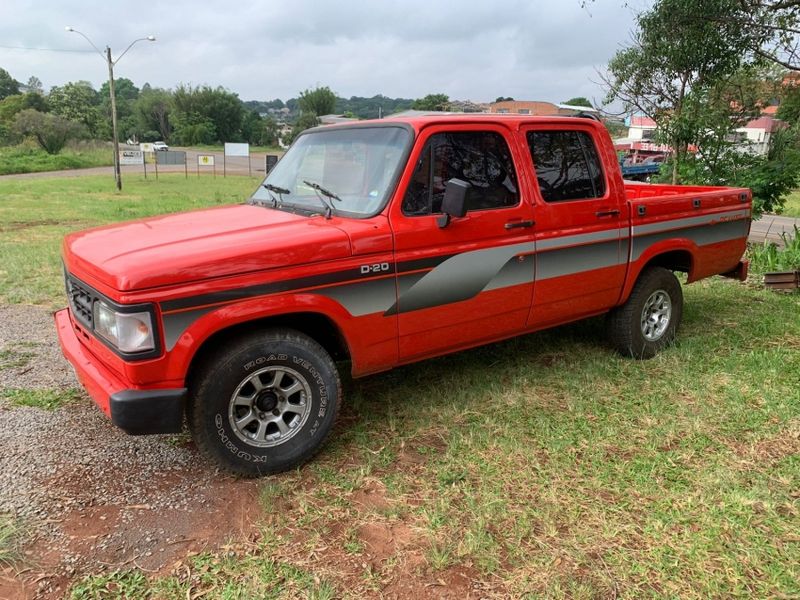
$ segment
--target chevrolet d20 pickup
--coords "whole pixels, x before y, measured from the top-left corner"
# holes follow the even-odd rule
[[[63,241],[63,259],[69,307],[54,314],[61,346],[89,394],[115,424],[132,435],[179,432],[185,419],[199,449],[222,468],[244,475],[275,473],[296,467],[318,452],[330,432],[342,399],[337,364],[349,364],[353,377],[606,313],[611,344],[624,355],[646,359],[673,343],[682,315],[682,287],[673,272],[685,272],[689,283],[718,273],[744,280],[748,264],[742,261],[751,220],[751,193],[746,189],[636,184],[623,181],[611,140],[602,124],[589,118],[494,115],[439,115],[316,128],[303,132],[246,203],[151,218],[73,233]]]

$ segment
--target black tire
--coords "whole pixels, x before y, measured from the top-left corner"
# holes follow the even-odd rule
[[[611,343],[622,355],[642,359],[649,359],[666,347],[673,344],[682,318],[683,298],[680,282],[672,272],[662,267],[650,267],[641,273],[626,303],[610,312],[607,319],[608,335]],[[646,319],[644,312],[647,305],[649,318]]]
[[[188,413],[188,424],[198,448],[224,470],[243,476],[257,476],[290,470],[309,460],[319,451],[330,433],[335,420],[341,395],[341,384],[337,370],[329,354],[313,339],[295,330],[278,328],[252,334],[229,343],[212,354],[202,363],[196,380],[192,382]]]

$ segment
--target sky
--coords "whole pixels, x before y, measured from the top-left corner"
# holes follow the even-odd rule
[[[64,31],[67,25],[86,34],[102,51],[109,45],[115,58],[135,39],[154,34],[157,42],[138,42],[115,67],[115,76],[129,78],[137,85],[172,88],[179,83],[221,85],[246,100],[289,99],[303,90],[325,84],[342,97],[385,95],[413,99],[431,93],[444,93],[456,100],[491,101],[502,95],[517,99],[562,102],[577,95],[601,102],[604,95],[597,72],[630,38],[636,10],[641,10],[647,0],[507,0],[501,3],[482,1],[406,0],[402,2],[346,0],[334,2],[299,0],[274,0],[267,2],[210,2],[177,0],[144,2],[52,0],[3,0],[0,4],[0,66],[22,83],[33,75],[43,82],[45,89],[70,81],[88,80],[98,89],[109,75],[103,60],[80,35]],[[55,49],[60,51],[24,50],[19,47]]]

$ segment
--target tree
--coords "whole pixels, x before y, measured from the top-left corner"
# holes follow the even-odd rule
[[[308,112],[303,112],[294,125],[287,139],[282,140],[288,144],[292,143],[300,133],[305,130],[319,125],[319,120],[316,115]]]
[[[244,113],[241,124],[241,136],[244,142],[254,145],[260,143],[263,131],[263,121],[257,112],[249,110]]]
[[[583,97],[575,97],[562,103],[564,104],[574,106],[582,106],[590,108],[594,108],[591,102],[587,98]]]
[[[5,122],[10,123],[16,115],[23,110],[31,108],[43,112],[48,112],[48,106],[46,100],[38,93],[30,93],[8,96],[0,102],[0,123]]]
[[[316,88],[312,90],[305,90],[299,94],[298,102],[301,112],[308,113],[318,116],[321,116],[333,113],[336,102],[336,97],[335,93],[331,91],[328,86]]]
[[[800,122],[800,87],[791,87],[784,94],[780,105],[776,114],[777,118],[792,124]]]
[[[96,137],[100,134],[98,129],[101,119],[99,108],[101,100],[97,91],[86,81],[68,82],[62,87],[56,86],[51,89],[48,99],[52,112],[68,120],[83,124],[91,136]]]
[[[68,141],[81,135],[82,125],[50,113],[43,113],[33,109],[25,109],[16,115],[12,130],[21,137],[31,136],[36,140],[40,147],[50,154],[56,154],[60,152]]]
[[[686,110],[687,98],[691,93],[699,98],[711,87],[738,71],[743,62],[749,41],[742,29],[742,24],[733,17],[738,9],[738,0],[657,0],[650,9],[638,15],[637,26],[632,45],[617,52],[608,65],[608,74],[605,78],[608,91],[607,101],[620,100],[628,110],[643,113],[656,121],[660,138],[672,148],[674,153],[672,181],[677,183],[681,162],[686,158],[689,145],[698,129],[696,112]],[[708,14],[727,15],[731,18],[714,21],[708,19]]]
[[[277,122],[274,118],[268,116],[263,119],[262,124],[262,130],[261,137],[258,143],[263,146],[278,146],[280,140],[279,138],[280,128]]]
[[[42,95],[43,93],[43,86],[41,80],[35,76],[30,76],[26,84],[27,91],[30,93],[36,93]]]
[[[160,89],[153,89],[146,85],[142,90],[134,105],[134,113],[136,120],[136,131],[143,139],[162,140],[169,142],[172,134],[172,124],[171,120],[172,106],[172,94],[168,91]],[[145,135],[152,131],[155,135]]]
[[[213,88],[206,86],[196,87],[181,85],[173,93],[173,123],[176,135],[184,144],[190,139],[197,139],[198,135],[204,140],[211,136],[211,141],[201,143],[210,143],[214,141],[229,142],[241,139],[241,129],[244,107],[238,96],[221,87]],[[193,131],[182,131],[187,126]]]
[[[422,98],[416,99],[412,104],[412,109],[416,110],[431,111],[446,111],[450,100],[448,95],[440,93],[438,94],[429,94]]]
[[[12,95],[16,95],[20,93],[19,83],[4,69],[0,68],[0,100]]]
[[[506,97],[500,96],[496,98],[494,102],[496,103],[508,101],[514,101],[514,98],[512,97]]]

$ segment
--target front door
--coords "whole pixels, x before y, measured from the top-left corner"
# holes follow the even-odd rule
[[[467,347],[523,329],[531,306],[534,273],[533,210],[528,198],[523,197],[508,131],[500,126],[477,125],[429,128],[423,132],[403,181],[408,181],[402,203],[394,203],[390,215],[395,241],[398,289],[397,303],[390,311],[398,315],[400,361],[406,361],[462,347]],[[469,182],[466,217],[453,219],[445,228],[438,224],[446,184],[452,177]]]

